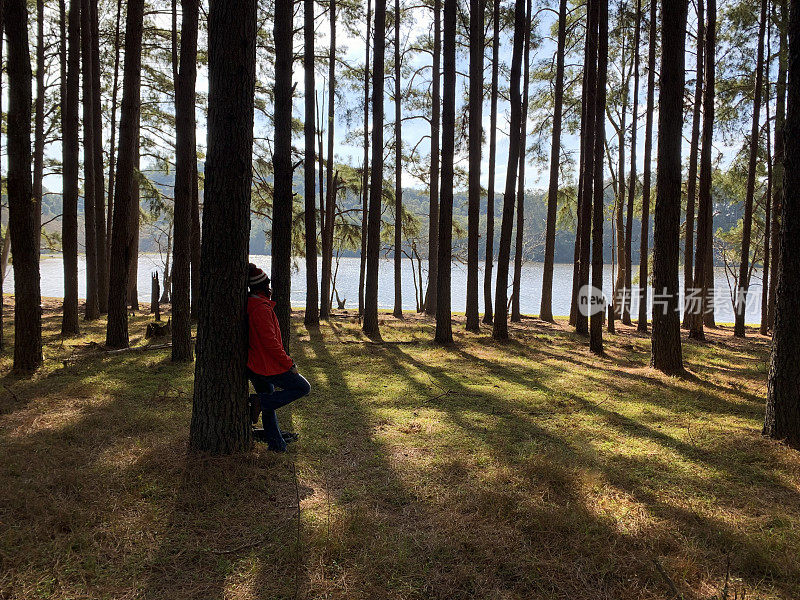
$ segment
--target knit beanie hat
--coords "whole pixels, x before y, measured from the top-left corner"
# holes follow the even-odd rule
[[[261,284],[265,282],[269,285],[270,279],[263,270],[258,267],[254,264],[250,262],[248,273],[248,286],[252,288]]]

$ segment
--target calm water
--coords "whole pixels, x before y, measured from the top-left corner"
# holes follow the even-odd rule
[[[527,263],[522,268],[521,308],[522,314],[535,315],[539,313],[541,296],[542,263]],[[348,309],[357,309],[360,258],[341,258],[339,265],[337,280],[337,288]],[[572,282],[572,264],[555,265],[553,297],[553,314],[563,316],[569,313]],[[42,296],[63,297],[63,266],[60,256],[42,257],[41,266]],[[141,302],[149,302],[151,273],[156,270],[163,271],[163,263],[158,255],[143,254],[139,257],[138,288]],[[728,283],[723,269],[718,267],[715,278],[717,295],[715,316],[719,322],[732,322],[734,318],[729,293]],[[379,274],[379,308],[392,309],[394,302],[393,264],[392,260],[381,260]],[[452,272],[453,311],[460,312],[465,311],[466,279],[466,265],[454,262]],[[760,323],[761,272],[755,272],[751,286],[746,314],[748,324]],[[298,260],[292,274],[292,305],[303,308],[305,301],[305,263]],[[403,306],[405,310],[415,310],[414,291],[411,263],[407,260],[403,260]],[[79,296],[85,297],[85,260],[79,257]],[[251,261],[269,272],[270,256],[251,256]],[[607,264],[604,274],[604,290],[611,290],[612,268]],[[4,285],[6,292],[13,291],[13,269],[10,269]],[[483,268],[479,277],[480,292],[479,299],[480,310],[483,311]],[[423,261],[423,278],[427,272],[427,264]],[[635,285],[633,293],[636,298],[637,290]]]

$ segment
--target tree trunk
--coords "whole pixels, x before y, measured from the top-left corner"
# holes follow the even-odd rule
[[[113,348],[127,347],[129,343],[127,305],[131,262],[138,258],[130,251],[136,231],[132,217],[134,208],[138,211],[138,184],[135,171],[138,160],[138,142],[139,124],[142,31],[144,0],[130,0],[128,6],[125,39],[125,55],[123,73],[123,95],[121,108],[118,161],[117,166],[110,263],[109,307],[106,346]]]
[[[558,39],[556,62],[556,75],[554,95],[554,109],[547,208],[544,261],[540,313],[540,318],[545,321],[553,322],[552,305],[552,294],[554,259],[561,151],[561,141],[564,87],[564,60],[566,38],[567,0],[560,0],[559,12]]]
[[[247,358],[246,288],[248,271],[255,73],[256,0],[230,2],[211,0],[208,18],[209,95],[208,104],[208,144],[203,227],[198,330],[192,417],[190,431],[190,446],[193,450],[215,454],[228,454],[250,450],[251,430],[248,414],[245,369]],[[275,14],[276,52],[291,51],[291,1],[277,0]],[[276,77],[292,65],[290,56],[286,65],[276,61]],[[276,113],[276,126],[289,125],[289,120],[281,121]],[[282,90],[291,98],[291,84]],[[280,151],[276,139],[275,152]],[[276,80],[276,87],[284,80]]]
[[[35,104],[33,174],[33,198],[38,208],[36,212],[37,220],[36,234],[37,238],[37,248],[41,249],[41,223],[42,189],[44,154],[44,104],[45,84],[44,80],[45,72],[44,37],[44,0],[36,0],[37,18],[36,76],[36,86],[37,94]]]
[[[435,343],[443,344],[452,343],[451,296],[452,232],[454,169],[455,133],[456,42],[456,0],[444,0],[443,57],[442,127],[441,188],[438,238],[439,242],[438,255],[437,297]]]
[[[65,336],[79,334],[78,311],[78,185],[78,165],[79,145],[78,120],[80,53],[80,0],[71,0],[67,20],[67,57],[65,95],[62,108],[62,174],[63,178],[62,237],[62,254],[64,265],[64,296],[61,334]]]
[[[364,122],[363,145],[364,152],[363,167],[362,202],[361,245],[359,283],[359,317],[363,317],[364,311],[364,295],[367,249],[368,215],[369,191],[369,82],[370,75],[369,60],[371,25],[371,0],[367,0],[366,27],[365,43],[366,47],[364,75]]]
[[[687,196],[686,219],[684,249],[684,314],[682,328],[689,329],[691,322],[691,310],[692,298],[694,259],[694,233],[696,198],[700,131],[702,109],[704,66],[704,5],[703,0],[697,0],[697,46],[696,81],[693,110],[693,122],[690,145],[690,153],[687,183]]]
[[[800,330],[796,327],[800,317],[800,297],[796,294],[800,283],[800,204],[797,193],[800,188],[800,87],[800,75],[795,68],[790,68],[788,83],[788,112],[785,123],[785,194],[783,205],[775,326],[769,371],[766,412],[763,434],[773,439],[782,440],[795,449],[800,449],[800,388],[797,384],[800,379],[800,362],[797,358],[800,347]],[[788,63],[793,66],[800,63],[800,0],[791,0],[788,30],[789,41],[788,52]]]
[[[654,231],[654,297],[659,294],[659,303],[653,303],[652,366],[668,374],[683,374],[679,305],[679,249],[682,175],[681,160],[683,101],[685,86],[685,43],[688,5],[686,0],[662,0],[662,58],[660,79],[658,161]]]
[[[747,299],[749,288],[751,235],[753,216],[753,211],[760,132],[760,116],[763,86],[764,62],[764,41],[767,16],[767,0],[761,0],[761,11],[759,25],[758,42],[752,125],[750,143],[750,151],[744,215],[740,265],[737,291],[734,305],[735,311],[735,319],[734,336],[745,338],[745,320]]]
[[[273,156],[274,188],[271,257],[272,299],[276,302],[275,311],[279,324],[284,347],[289,352],[291,304],[291,229],[293,206],[292,180],[293,176],[291,150],[293,32],[293,0],[277,0],[275,4],[274,35],[276,52],[275,63],[274,104],[275,136]],[[247,0],[240,10],[247,10],[248,28],[252,25],[249,21],[249,4],[253,0]],[[252,116],[248,122],[250,126],[249,148],[252,144]],[[250,71],[249,49],[248,55],[242,59]],[[248,106],[253,106],[252,90],[247,98]],[[248,151],[248,165],[252,162]]]
[[[709,288],[708,283],[709,275],[713,275],[713,261],[708,261],[711,254],[710,242],[713,230],[712,199],[711,195],[713,130],[715,111],[714,103],[715,93],[716,29],[716,0],[708,0],[704,58],[705,64],[704,70],[703,117],[702,144],[700,160],[700,175],[698,193],[697,239],[694,284],[695,293],[700,293],[702,299],[691,318],[689,338],[704,341],[705,312],[709,310]]]
[[[86,291],[85,320],[90,321],[99,318],[98,290],[97,237],[95,202],[95,163],[93,100],[93,84],[91,8],[91,0],[81,0],[81,38],[82,84],[83,134],[84,194],[85,252],[86,262]]]
[[[476,332],[480,331],[480,319],[478,308],[479,237],[481,188],[482,128],[483,86],[484,18],[485,4],[484,0],[470,0],[470,24],[469,133],[468,216],[468,255],[466,305],[466,330]]]
[[[7,260],[5,257],[6,248],[9,244],[9,233],[8,229],[3,237],[2,250],[0,250],[0,350],[5,349],[4,310],[3,302],[4,294],[4,281],[7,265]],[[4,1],[0,0],[0,66],[3,62],[4,29],[5,14]],[[62,33],[62,44],[59,53],[61,57],[63,57],[65,43],[65,21],[63,13],[63,0],[60,1],[61,14],[61,22],[60,26]],[[0,125],[3,119],[2,100],[3,93],[2,86],[3,77],[1,68],[0,70]],[[64,94],[63,92],[64,88],[65,78],[62,78],[60,89],[60,98],[63,102]],[[0,155],[0,191],[3,186],[2,167],[2,158]],[[62,71],[65,69],[65,60],[62,58],[60,64]],[[0,221],[2,221],[2,205],[0,202]],[[0,127],[0,142],[2,139],[2,127]]]
[[[436,315],[439,241],[438,237],[440,214],[439,202],[440,152],[441,96],[441,70],[440,72],[442,44],[441,38],[442,0],[434,0],[434,35],[432,77],[432,108],[431,131],[430,176],[429,244],[428,263],[429,267],[428,282],[425,305],[425,312],[430,315]]]
[[[108,257],[109,279],[110,277],[111,245],[112,241],[112,227],[116,169],[116,142],[117,112],[119,84],[120,38],[120,29],[122,6],[122,0],[117,0],[114,46],[114,67],[111,102],[111,122],[109,158],[109,169],[108,204],[106,223],[107,236],[106,241],[106,253]],[[108,299],[106,298],[106,310]]]
[[[97,0],[90,0],[90,7],[92,52],[92,104],[95,178],[94,182],[95,194],[95,217],[96,239],[97,269],[97,285],[98,307],[100,314],[106,314],[108,309],[108,262],[106,217],[105,184],[103,165],[103,132],[101,82],[101,71],[99,45],[99,20]]]
[[[618,261],[617,276],[612,288],[613,292],[613,309],[609,314],[609,331],[613,331],[614,326],[613,319],[621,319],[624,312],[624,290],[628,266],[625,260],[626,237],[624,213],[626,201],[626,191],[625,158],[626,122],[629,94],[629,76],[625,72],[626,54],[624,22],[624,15],[620,14],[619,32],[621,43],[621,68],[620,72],[622,85],[621,90],[622,100],[620,125],[618,133],[618,171],[617,178],[618,192],[615,201],[615,219],[614,228],[616,232],[616,247],[616,254]],[[605,133],[598,130],[597,132],[598,138],[602,133],[605,140]],[[601,128],[606,124],[604,119]],[[603,157],[599,155],[601,162]],[[599,88],[598,94],[602,92]]]
[[[400,0],[395,0],[394,30],[395,36],[394,48],[395,52],[394,60],[395,92],[395,211],[394,244],[394,306],[393,315],[397,318],[403,318],[402,303],[402,213],[403,202],[402,181],[402,138],[401,105],[401,63],[400,40]]]
[[[524,0],[515,0],[513,48],[510,76],[510,102],[511,112],[508,159],[499,245],[495,298],[495,315],[492,334],[493,338],[499,340],[508,340],[508,277],[515,202],[515,191],[521,133],[521,105],[520,82],[526,14]]]
[[[331,301],[331,286],[334,226],[336,193],[334,177],[334,155],[333,151],[335,123],[334,117],[336,80],[335,66],[336,60],[336,30],[335,26],[336,10],[336,0],[330,0],[329,6],[330,20],[330,34],[328,81],[327,147],[326,181],[325,188],[325,219],[322,234],[322,273],[321,288],[320,317],[326,319],[330,316]]]
[[[771,220],[772,198],[774,185],[773,174],[773,152],[771,131],[772,127],[770,111],[771,98],[770,81],[769,75],[773,59],[772,48],[772,22],[770,18],[767,22],[766,46],[767,56],[764,64],[765,88],[766,96],[765,100],[766,154],[767,184],[764,198],[765,214],[764,222],[763,263],[763,270],[761,292],[760,334],[766,336],[769,330],[768,315],[768,291],[770,283],[774,276],[774,271],[771,264]],[[770,7],[774,8],[774,4],[770,1]]]
[[[634,204],[638,184],[637,171],[637,153],[638,119],[640,75],[640,50],[642,13],[641,0],[637,0],[636,19],[634,41],[634,84],[631,149],[630,183],[629,182],[627,213],[625,231],[625,261],[626,267],[622,322],[626,325],[632,325],[631,316],[632,264],[632,243]]]
[[[780,220],[784,195],[784,143],[785,138],[784,131],[786,112],[787,62],[788,44],[786,23],[788,12],[785,0],[778,0],[776,19],[780,18],[779,32],[780,40],[778,77],[776,87],[775,146],[774,190],[772,211],[771,242],[771,262],[773,271],[776,275],[779,271],[780,233]],[[768,315],[769,329],[774,331],[777,284],[777,276],[773,276],[769,283]]]
[[[386,0],[376,0],[375,7],[373,77],[372,107],[373,111],[372,134],[372,156],[368,218],[367,260],[366,271],[365,306],[362,327],[365,335],[375,337],[379,337],[378,312],[378,276],[380,247],[381,207],[383,180],[384,67],[385,45]]]
[[[571,300],[569,319],[569,325],[577,327],[578,307],[578,295],[580,287],[581,232],[583,231],[583,197],[585,162],[585,154],[587,127],[586,111],[588,106],[587,99],[588,88],[587,81],[588,69],[584,67],[582,77],[581,119],[579,143],[579,161],[576,212],[576,231],[573,256],[573,270]],[[584,52],[584,66],[588,61],[588,56],[585,47]],[[588,19],[588,7],[587,9],[587,21]]]
[[[194,170],[196,165],[196,132],[195,98],[197,46],[199,9],[199,0],[181,0],[182,16],[180,51],[180,63],[175,87],[176,101],[176,164],[172,285],[172,361],[192,361],[191,342],[191,255],[193,187]]]
[[[487,324],[493,324],[492,278],[494,263],[495,182],[496,162],[497,128],[497,112],[499,77],[500,15],[500,0],[493,0],[493,31],[492,54],[492,69],[490,109],[489,155],[487,197],[484,284],[484,313],[483,322]]]
[[[653,128],[655,101],[655,80],[657,36],[657,0],[650,0],[650,7],[649,50],[648,65],[648,82],[644,160],[641,231],[640,239],[639,278],[640,297],[637,330],[645,334],[648,330],[647,307],[649,244],[649,211],[651,191],[652,171],[652,154]]]
[[[32,372],[42,364],[41,307],[38,238],[37,226],[39,221],[36,215],[38,205],[32,202],[30,123],[31,125],[31,70],[28,37],[27,11],[25,0],[5,0],[5,24],[9,47],[7,64],[9,79],[9,104],[7,130],[7,143],[9,162],[7,183],[9,206],[9,223],[15,274],[15,310],[14,314],[15,330],[15,341],[13,367],[15,372],[23,373]]]
[[[593,192],[595,173],[594,163],[596,156],[595,152],[597,92],[597,74],[599,0],[590,0],[587,17],[588,23],[584,66],[586,73],[584,84],[586,88],[584,118],[586,124],[582,150],[584,158],[580,209],[581,211],[580,226],[578,234],[580,238],[580,249],[577,290],[585,289],[589,284],[590,242]],[[576,332],[585,335],[589,333],[589,311],[590,305],[586,304],[576,315]]]
[[[517,198],[514,270],[512,289],[511,322],[521,322],[520,303],[522,265],[523,255],[524,231],[525,170],[526,162],[527,115],[530,81],[530,49],[531,11],[531,2],[528,0],[526,7],[526,21],[523,62],[523,80],[520,144]]]
[[[314,49],[315,41],[314,0],[304,0],[304,142],[304,182],[306,285],[306,298],[304,322],[307,327],[317,327],[319,323],[319,284],[317,270],[317,222],[315,176],[315,71],[315,62]]]
[[[598,56],[596,106],[594,173],[593,181],[594,187],[593,195],[592,236],[592,287],[602,291],[604,266],[603,249],[604,191],[604,166],[603,155],[606,141],[605,124],[607,90],[606,92],[608,61],[608,0],[599,0],[598,29]],[[591,314],[590,329],[590,349],[594,354],[604,355],[602,330],[604,315],[603,311],[595,311]],[[624,180],[620,178],[620,189],[624,188]]]

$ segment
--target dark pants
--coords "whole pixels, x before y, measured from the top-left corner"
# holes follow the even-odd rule
[[[280,450],[285,449],[285,444],[280,431],[275,410],[284,406],[299,398],[308,395],[311,389],[309,382],[300,374],[289,371],[278,375],[266,376],[255,373],[248,369],[247,375],[258,395],[262,411],[262,417],[265,433],[269,441],[270,446]]]

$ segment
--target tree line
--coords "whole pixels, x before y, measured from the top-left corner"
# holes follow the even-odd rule
[[[792,193],[792,55],[797,13],[795,0],[730,0],[721,30],[715,0],[696,1],[691,20],[688,1],[560,0],[552,3],[438,0],[413,9],[428,11],[432,31],[409,45],[403,35],[403,15],[412,9],[401,4],[303,1],[301,26],[299,2],[278,0],[268,8],[253,0],[211,1],[207,10],[196,0],[172,0],[170,29],[157,29],[158,44],[144,43],[152,7],[143,0],[112,4],[89,0],[37,1],[33,20],[24,0],[4,0],[1,20],[8,43],[8,234],[15,273],[14,369],[32,371],[42,363],[39,269],[42,185],[47,134],[60,133],[63,192],[61,244],[65,278],[62,335],[78,334],[78,205],[82,172],[87,295],[84,318],[92,321],[107,312],[107,347],[128,346],[128,310],[136,305],[135,272],[143,181],[139,165],[143,152],[169,162],[157,140],[170,128],[176,181],[171,202],[173,361],[192,360],[191,318],[198,319],[192,447],[218,452],[236,451],[249,445],[246,409],[244,298],[251,212],[263,210],[271,220],[272,275],[277,316],[288,348],[292,256],[306,260],[306,326],[314,327],[331,312],[333,246],[347,230],[362,253],[359,310],[365,335],[379,339],[378,268],[389,228],[395,274],[395,317],[403,318],[400,263],[404,235],[403,174],[416,166],[429,184],[428,274],[419,308],[436,318],[435,343],[452,344],[451,282],[454,190],[467,180],[467,330],[478,331],[486,324],[496,340],[509,339],[509,322],[519,321],[526,167],[531,153],[546,164],[549,177],[540,319],[552,321],[553,253],[560,212],[574,215],[575,239],[571,323],[595,354],[603,355],[604,330],[632,322],[634,214],[640,216],[639,331],[648,331],[647,293],[653,294],[652,366],[670,375],[684,375],[681,326],[697,341],[713,323],[714,245],[731,264],[736,336],[745,337],[744,312],[755,264],[763,270],[762,332],[775,332],[765,433],[799,444],[798,390],[789,383],[799,367],[790,357],[799,340],[789,324],[797,313],[796,209]],[[334,139],[341,73],[363,96],[362,163],[349,169],[335,160]],[[604,222],[613,219],[612,263],[616,273],[608,309],[586,311],[586,289],[603,290]],[[723,188],[742,192],[744,212],[736,231],[714,233],[714,192]],[[360,36],[359,22],[366,24],[364,64],[337,67],[337,29],[343,22]],[[197,64],[208,60],[207,143],[203,178],[198,175]],[[715,131],[733,138],[749,121],[750,132],[725,173],[714,156]],[[498,130],[507,128],[508,146],[501,215],[494,215]],[[404,147],[403,124],[415,117],[430,125],[428,155]],[[555,50],[550,70],[531,59],[540,48],[539,19],[549,10]],[[303,56],[303,121],[293,117],[295,55]],[[343,213],[336,195],[350,185],[363,199],[358,219]],[[482,188],[484,95],[489,94],[488,187]],[[47,60],[58,63],[58,102],[47,110]],[[318,8],[328,12],[327,53],[317,51]],[[104,50],[106,82],[101,75],[101,6],[114,42]],[[480,237],[484,237],[484,319],[478,314]],[[687,177],[683,167],[684,123],[691,123]],[[319,63],[326,67],[327,106],[318,91]],[[292,175],[303,166],[303,194],[296,199]],[[531,117],[546,114],[533,142],[528,127]],[[644,121],[643,173],[639,176],[638,135]],[[682,323],[679,307],[682,246],[685,307]],[[429,73],[422,92],[410,84],[417,71]],[[153,109],[165,89],[174,110]],[[262,116],[270,123],[267,139],[255,134]],[[603,199],[610,186],[616,199],[609,216]],[[48,14],[54,24],[52,43],[44,45]],[[423,66],[405,57],[412,51],[431,60]],[[488,205],[484,232],[478,219],[484,197]],[[28,46],[31,21],[36,23],[35,53]],[[502,124],[499,102],[508,105],[509,119]],[[495,258],[494,219],[501,219]],[[531,83],[546,80],[550,95]],[[696,56],[695,69],[687,69],[686,56]],[[395,120],[386,120],[387,94]],[[292,144],[302,129],[303,150]],[[572,153],[564,132],[577,138]],[[467,83],[459,106],[459,78]],[[465,151],[465,173],[455,160]],[[302,52],[295,53],[295,38],[302,38]],[[317,281],[317,258],[321,254],[321,281]],[[566,174],[577,164],[576,183]]]

